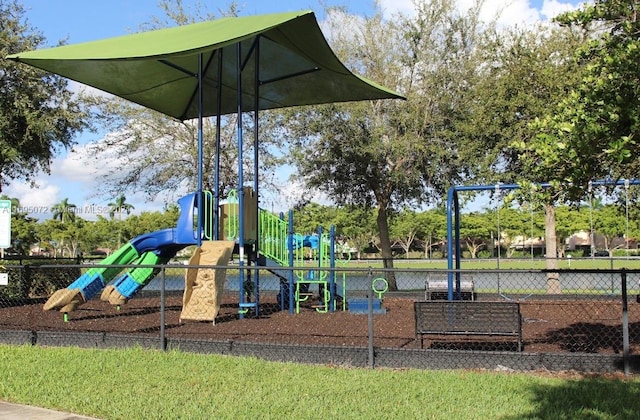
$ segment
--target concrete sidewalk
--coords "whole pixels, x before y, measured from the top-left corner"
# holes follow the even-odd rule
[[[0,401],[0,420],[99,420],[94,418],[67,413],[46,409],[18,404],[11,403],[4,401]]]

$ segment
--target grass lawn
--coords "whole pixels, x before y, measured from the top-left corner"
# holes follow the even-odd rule
[[[0,365],[2,369],[0,399],[83,414],[104,419],[138,419],[285,418],[300,419],[323,418],[384,419],[518,419],[525,418],[558,419],[588,418],[599,419],[636,419],[640,410],[640,378],[613,378],[566,375],[560,376],[497,372],[396,370],[316,366],[269,362],[257,359],[138,349],[109,350],[0,345]]]

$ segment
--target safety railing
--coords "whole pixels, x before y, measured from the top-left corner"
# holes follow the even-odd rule
[[[258,235],[259,241],[259,249],[261,254],[283,266],[289,266],[289,255],[287,243],[288,233],[288,222],[279,217],[274,214],[259,208],[259,231]]]

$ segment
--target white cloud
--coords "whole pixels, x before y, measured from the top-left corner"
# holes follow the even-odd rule
[[[386,16],[389,16],[395,13],[399,12],[405,14],[412,14],[414,10],[413,0],[381,0],[380,3],[382,9]]]
[[[517,25],[530,25],[542,20],[540,13],[536,8],[532,7],[528,0],[513,0],[503,5],[501,2],[487,2],[487,6],[485,8],[485,18],[490,17],[499,16],[498,21],[498,25],[503,27]]]
[[[530,25],[541,21],[548,20],[556,16],[560,13],[575,9],[581,4],[576,0],[544,0],[535,2],[531,0],[512,0],[508,1],[490,0],[486,0],[481,13],[481,17],[487,21],[499,15],[498,22],[499,26],[526,25]],[[381,0],[381,6],[387,16],[391,16],[393,13],[400,12],[411,15],[414,11],[414,6],[412,0]],[[455,0],[459,10],[467,10],[472,7],[476,0]]]
[[[82,144],[75,146],[64,156],[58,158],[53,162],[51,170],[52,174],[72,180],[87,183],[89,187],[94,186],[101,181],[102,178],[122,166],[124,161],[117,153],[107,150],[97,153],[94,144]],[[104,142],[106,138],[98,140],[98,144]]]
[[[541,13],[546,19],[551,19],[562,13],[574,10],[580,7],[586,3],[578,3],[576,6],[575,1],[571,2],[554,0],[545,0],[542,5],[541,9]]]
[[[21,207],[37,209],[34,213],[42,212],[41,213],[47,212],[43,208],[48,208],[59,201],[60,188],[58,186],[50,184],[46,179],[42,178],[37,181],[39,188],[35,189],[24,183],[15,183],[8,187],[3,192],[10,197],[14,197],[18,199]]]
[[[326,194],[316,190],[312,190],[303,185],[299,180],[290,180],[281,188],[281,193],[278,204],[285,206],[285,209],[289,209],[297,204],[308,201],[323,205],[333,205],[332,201],[328,198]]]
[[[96,220],[98,215],[109,217],[107,204],[113,201],[115,197],[97,196],[96,192],[104,176],[120,166],[123,162],[115,153],[104,153],[98,157],[89,144],[76,146],[71,150],[53,160],[50,169],[50,175],[42,174],[36,178],[34,187],[26,183],[14,183],[4,189],[3,193],[10,197],[14,197],[18,199],[22,208],[33,217],[40,219],[52,218],[51,207],[58,203],[63,199],[67,198],[69,203],[77,205],[78,215],[87,220]],[[132,213],[161,210],[168,201],[167,197],[159,197],[152,202],[148,202],[143,192],[130,191],[125,194],[128,203],[132,204],[135,208]]]
[[[64,178],[78,182],[88,183],[90,185],[97,179],[99,170],[105,171],[105,166],[96,166],[91,155],[87,154],[86,146],[77,146],[65,156],[57,159],[54,161],[51,168],[52,176]]]

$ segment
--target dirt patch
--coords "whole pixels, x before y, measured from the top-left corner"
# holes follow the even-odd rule
[[[182,295],[168,295],[165,304],[165,334],[170,338],[210,339],[273,343],[360,346],[367,346],[369,326],[367,316],[342,310],[341,304],[335,312],[321,313],[309,305],[301,308],[300,313],[294,314],[279,310],[275,296],[262,295],[259,317],[253,310],[241,318],[238,313],[237,296],[226,294],[215,323],[202,321],[181,321]],[[619,300],[607,299],[544,299],[540,300],[528,299],[520,302],[523,325],[524,351],[531,352],[617,353],[622,353],[622,307]],[[161,308],[159,296],[141,295],[118,308],[96,299],[90,301],[68,314],[67,322],[59,311],[43,311],[42,301],[0,308],[0,329],[16,330],[104,332],[158,336],[160,332]],[[393,297],[384,299],[383,306],[387,313],[374,315],[374,342],[376,347],[420,348],[420,341],[416,339],[412,298]],[[493,350],[507,350],[512,343],[512,338],[474,337],[433,337],[425,340],[425,348],[455,348]],[[632,353],[640,350],[640,303],[629,303],[630,344]]]

